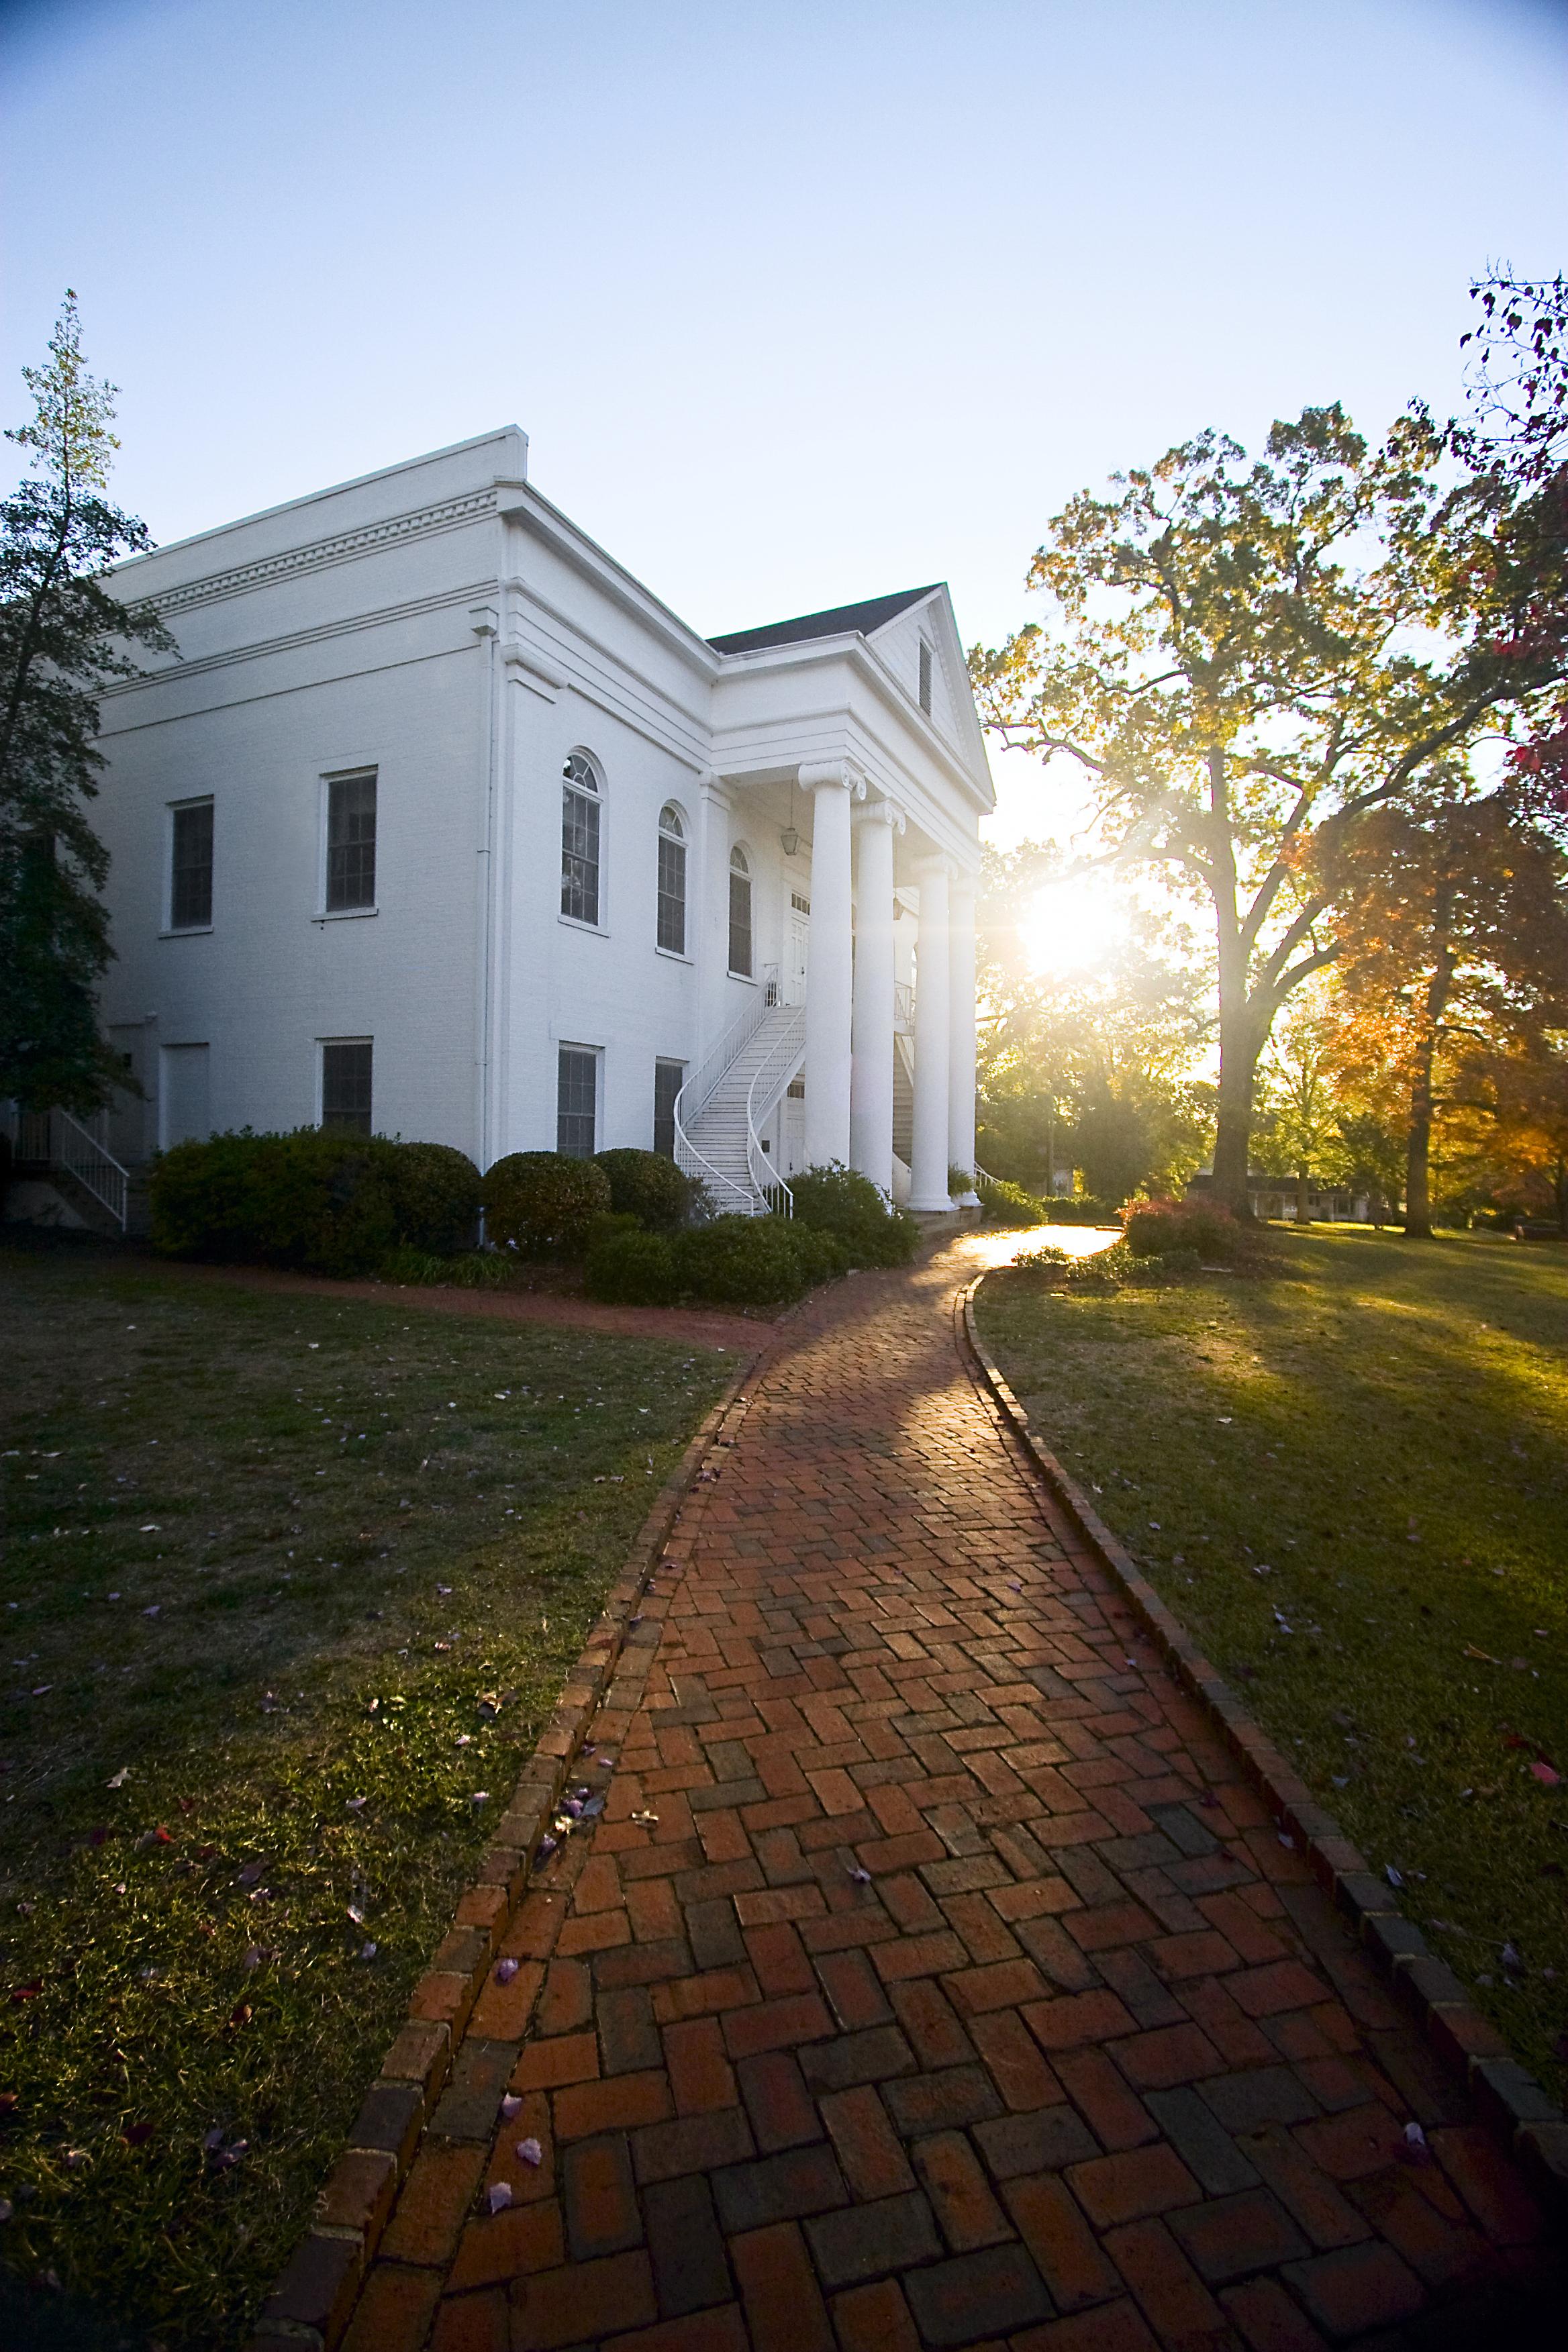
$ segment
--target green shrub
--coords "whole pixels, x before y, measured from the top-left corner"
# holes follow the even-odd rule
[[[678,1236],[672,1246],[679,1289],[698,1298],[723,1305],[768,1307],[784,1304],[803,1295],[815,1277],[807,1258],[822,1258],[796,1240],[788,1223],[781,1219],[725,1214]]]
[[[341,1276],[370,1274],[399,1241],[392,1168],[399,1147],[384,1139],[303,1128],[288,1134],[232,1133],[175,1146],[156,1162],[149,1189],[153,1246],[169,1255],[253,1261]]]
[[[1205,1256],[1228,1258],[1235,1252],[1239,1236],[1228,1211],[1218,1203],[1194,1199],[1177,1202],[1169,1200],[1138,1201],[1129,1205],[1122,1217],[1127,1248],[1139,1257],[1156,1256],[1177,1251],[1196,1253],[1194,1262]]]
[[[1121,1205],[1103,1197],[1089,1195],[1047,1195],[1040,1200],[1047,1223],[1064,1225],[1106,1227],[1117,1225],[1121,1220]]]
[[[428,1142],[394,1143],[386,1171],[400,1241],[410,1248],[446,1256],[468,1249],[473,1241],[481,1203],[481,1180],[476,1165],[463,1153],[451,1147]]]
[[[673,1232],[688,1221],[692,1212],[693,1183],[672,1160],[659,1153],[629,1148],[617,1148],[595,1154],[595,1162],[609,1181],[613,1212],[632,1215],[647,1231]]]
[[[1041,1201],[1020,1186],[990,1177],[977,1178],[976,1188],[979,1193],[985,1220],[1008,1225],[1035,1226],[1047,1222],[1047,1212]]]
[[[610,1180],[595,1161],[553,1152],[523,1152],[508,1155],[493,1163],[482,1181],[488,1236],[503,1248],[531,1257],[579,1257],[584,1253],[594,1219],[612,1212]]]
[[[679,1286],[674,1248],[666,1235],[637,1229],[634,1223],[630,1228],[599,1232],[590,1244],[584,1265],[584,1285],[590,1297],[610,1304],[668,1305],[677,1297]]]
[[[833,1237],[847,1254],[847,1265],[885,1266],[909,1263],[919,1244],[920,1229],[914,1219],[902,1210],[889,1208],[871,1180],[838,1163],[811,1169],[789,1180],[794,1198],[793,1225]]]
[[[948,1193],[951,1199],[959,1199],[977,1190],[977,1179],[974,1171],[964,1168],[959,1164],[955,1163],[949,1166],[947,1180]]]
[[[501,1289],[513,1279],[515,1261],[503,1252],[477,1250],[444,1255],[424,1251],[404,1244],[392,1251],[377,1269],[379,1280],[406,1286],[451,1286],[468,1289]]]

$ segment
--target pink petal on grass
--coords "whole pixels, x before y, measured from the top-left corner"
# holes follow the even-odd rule
[[[1561,1784],[1561,1776],[1551,1765],[1542,1761],[1534,1761],[1530,1768],[1531,1774],[1545,1786],[1555,1787]]]

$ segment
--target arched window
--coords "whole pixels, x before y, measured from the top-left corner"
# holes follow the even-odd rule
[[[687,849],[684,825],[679,809],[672,803],[666,803],[659,814],[658,853],[657,945],[662,950],[684,956],[686,949]]]
[[[600,780],[587,753],[574,750],[563,762],[561,911],[564,916],[596,927],[600,921],[601,814]]]
[[[731,973],[749,978],[752,976],[752,887],[745,852],[738,846],[731,850],[730,864],[729,934],[729,969]]]

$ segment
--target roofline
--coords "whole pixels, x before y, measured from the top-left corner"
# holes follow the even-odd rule
[[[526,452],[528,436],[517,424],[510,424],[343,480],[168,542],[163,542],[110,567],[113,573],[122,572],[158,558],[180,552],[243,528],[300,509],[324,499],[380,481],[515,435],[522,441]]]

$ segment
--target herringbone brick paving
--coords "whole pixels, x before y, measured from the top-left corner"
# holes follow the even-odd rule
[[[582,1771],[607,1805],[528,1896],[502,1951],[523,1965],[481,1995],[455,2074],[390,2223],[348,2337],[351,2351],[883,2352],[960,2346],[1010,2352],[1294,2352],[1349,2341],[1382,2352],[1532,2345],[1551,2259],[1530,2194],[1377,1978],[1026,1464],[959,1357],[952,1304],[988,1246],[972,1235],[909,1274],[858,1277],[813,1302],[695,1491],[595,1726],[597,1761]],[[486,2191],[504,2180],[514,2201],[492,2215]]]

